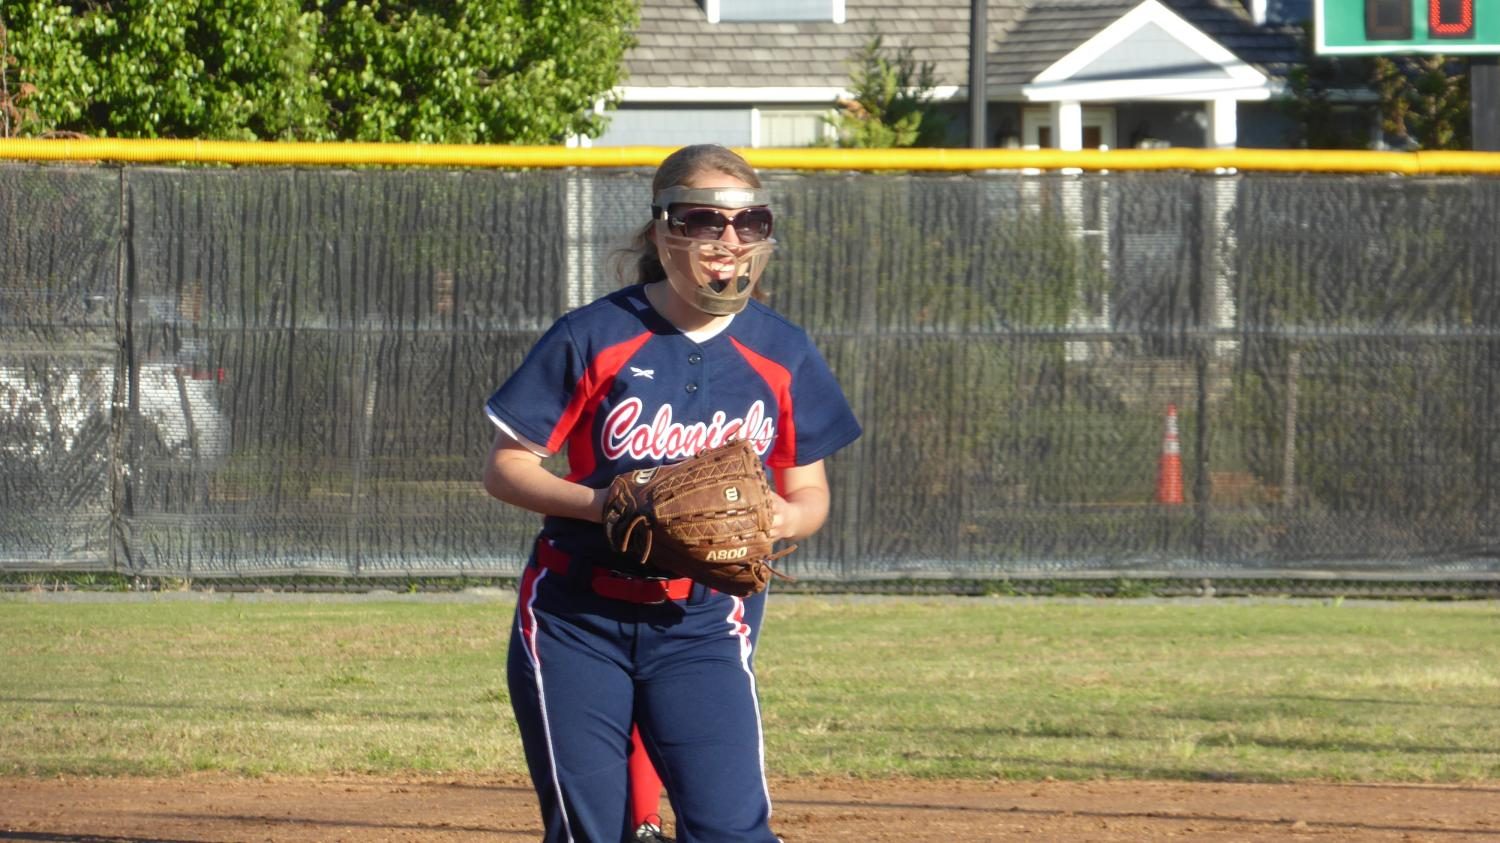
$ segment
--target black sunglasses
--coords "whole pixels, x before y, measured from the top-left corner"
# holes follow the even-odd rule
[[[730,217],[718,210],[710,208],[696,208],[681,212],[669,212],[667,222],[673,233],[693,239],[716,240],[721,239],[727,226],[733,225],[740,242],[760,242],[770,238],[773,228],[773,213],[766,207],[753,207],[741,210]]]

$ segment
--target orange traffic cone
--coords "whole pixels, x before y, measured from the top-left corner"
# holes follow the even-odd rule
[[[1166,428],[1161,455],[1159,459],[1156,489],[1156,502],[1162,504],[1180,504],[1184,503],[1180,448],[1178,436],[1177,410],[1175,404],[1169,404],[1166,419]]]

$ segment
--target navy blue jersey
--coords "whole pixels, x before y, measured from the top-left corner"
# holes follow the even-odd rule
[[[604,488],[621,472],[677,461],[732,439],[750,439],[770,469],[788,468],[818,462],[856,439],[862,432],[837,381],[804,330],[754,300],[719,333],[700,343],[681,333],[651,307],[641,284],[614,292],[559,319],[534,346],[518,370],[490,397],[485,407],[491,418],[551,452],[567,451],[568,479],[593,488]],[[603,562],[608,550],[599,524],[548,516],[542,534],[571,556],[587,555]]]

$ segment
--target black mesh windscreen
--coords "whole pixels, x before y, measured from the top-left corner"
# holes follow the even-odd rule
[[[778,249],[763,280],[772,305],[808,330],[833,366],[866,430],[863,438],[828,461],[834,499],[830,523],[784,562],[792,574],[823,578],[1124,572],[1500,572],[1500,245],[1500,180],[1477,178],[1147,174],[821,175],[765,173],[777,214]],[[646,220],[649,172],[103,168],[0,165],[0,567],[96,569],[183,576],[315,574],[516,574],[538,519],[487,497],[479,479],[494,433],[481,405],[556,316],[615,287],[632,267],[621,251]],[[1176,412],[1178,456],[1165,456],[1168,408]]]

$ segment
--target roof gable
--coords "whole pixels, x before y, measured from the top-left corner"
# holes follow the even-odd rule
[[[1145,0],[1041,71],[1021,92],[1032,101],[1136,99],[1144,97],[1201,99],[1207,96],[1226,96],[1239,99],[1265,99],[1270,91],[1268,77],[1157,0]]]
[[[1159,24],[1153,21],[1146,24],[1119,43],[1093,57],[1086,65],[1072,73],[1069,78],[1074,81],[1093,81],[1124,78],[1157,77],[1226,78],[1230,75],[1221,65],[1207,58],[1176,38]]]

